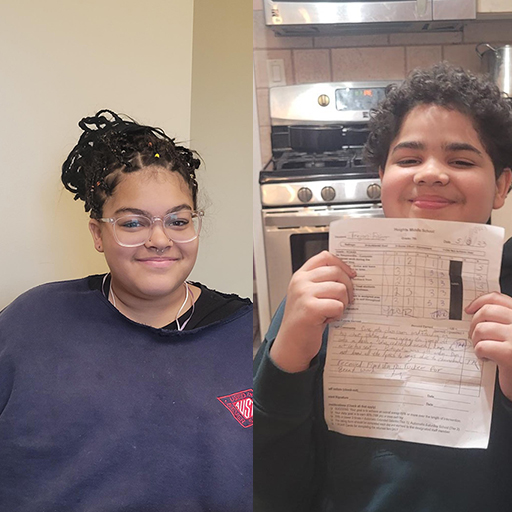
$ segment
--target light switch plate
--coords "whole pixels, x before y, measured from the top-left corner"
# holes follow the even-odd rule
[[[277,86],[286,85],[286,78],[284,64],[284,59],[267,59],[267,65],[268,83],[269,87]]]

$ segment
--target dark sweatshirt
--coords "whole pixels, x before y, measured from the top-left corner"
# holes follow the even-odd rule
[[[269,356],[269,350],[279,328],[284,308],[282,304],[273,320],[265,341],[255,360],[254,403],[255,410],[254,471],[255,512],[510,512],[512,508],[512,404],[502,395],[497,382],[496,387],[489,447],[485,449],[459,449],[405,442],[353,437],[329,431],[324,420],[322,384],[326,337],[321,351],[308,370],[294,374],[285,373],[275,366]],[[501,285],[503,293],[512,294],[512,241],[505,243],[502,271]]]
[[[252,509],[252,389],[250,378],[252,328],[252,306],[246,305],[226,318],[203,327],[181,332],[145,326],[127,319],[109,303],[99,290],[90,289],[87,279],[40,286],[22,295],[0,314],[0,510],[11,512],[92,512],[123,511],[238,512]]]

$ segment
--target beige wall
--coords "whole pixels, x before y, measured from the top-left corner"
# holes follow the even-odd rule
[[[0,309],[25,290],[37,284],[58,279],[75,278],[106,269],[102,256],[93,250],[82,202],[73,202],[72,194],[64,190],[60,182],[60,166],[80,135],[77,122],[84,116],[106,107],[128,114],[141,122],[160,126],[177,139],[188,140],[190,132],[193,2],[173,0],[60,0],[18,0],[14,2],[2,2],[0,21],[0,98],[2,114],[0,118],[0,153],[1,157],[0,214],[2,219],[0,261]]]
[[[204,160],[204,166],[198,172],[199,183],[203,192],[203,203],[206,207],[205,230],[201,238],[199,258],[191,277],[223,291],[235,292],[245,296],[252,296],[252,72],[252,18],[251,5],[248,1],[223,2],[207,0],[195,0],[193,52],[191,133],[191,146],[198,150]]]

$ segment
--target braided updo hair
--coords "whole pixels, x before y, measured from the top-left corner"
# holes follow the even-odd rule
[[[197,193],[198,187],[195,171],[201,165],[196,153],[183,146],[176,145],[173,139],[169,138],[162,129],[138,124],[132,119],[126,116],[122,117],[111,110],[103,109],[93,116],[84,118],[77,124],[84,131],[77,144],[70,153],[62,167],[62,181],[66,189],[76,194],[74,200],[80,199],[84,201],[86,212],[90,211],[91,218],[101,219],[103,206],[107,198],[112,196],[123,174],[137,171],[149,166],[156,166],[179,174],[190,189],[194,207],[197,208]]]

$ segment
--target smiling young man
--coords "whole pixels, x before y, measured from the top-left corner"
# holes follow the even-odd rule
[[[410,512],[509,511],[512,500],[512,298],[499,293],[482,295],[466,308],[466,313],[474,314],[469,333],[478,356],[496,361],[499,369],[489,446],[486,450],[448,448],[404,442],[352,437],[328,431],[323,418],[322,373],[325,360],[325,325],[340,318],[353,297],[353,269],[329,253],[324,252],[313,257],[295,273],[289,285],[286,305],[278,311],[256,360],[254,399],[255,409],[255,510],[263,512],[285,511]],[[371,133],[366,148],[367,159],[379,168],[382,181],[382,200],[385,216],[392,218],[419,218],[487,223],[493,209],[503,206],[511,183],[512,149],[512,109],[493,84],[446,64],[441,64],[428,70],[417,70],[400,86],[391,88],[370,122]]]
[[[398,134],[391,145],[388,157],[380,172],[382,183],[382,201],[386,217],[401,218],[422,218],[483,223],[489,219],[491,210],[503,206],[510,182],[510,170],[502,171],[496,180],[494,165],[473,125],[471,118],[456,110],[433,104],[416,106],[405,118]]]

